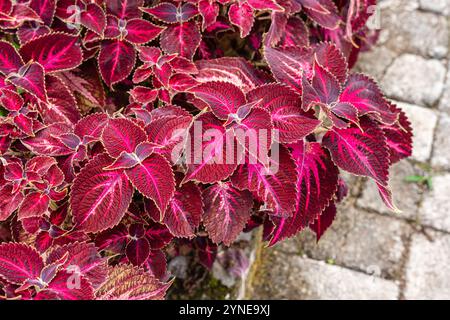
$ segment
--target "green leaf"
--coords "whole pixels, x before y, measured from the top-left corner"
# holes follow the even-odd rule
[[[432,183],[432,177],[430,176],[410,175],[412,176],[407,176],[405,179],[406,182],[419,184],[424,185],[426,185],[428,189],[432,189],[433,184]]]
[[[7,113],[7,110],[0,106],[0,117],[6,117]]]
[[[424,181],[425,177],[417,175],[410,175],[412,176],[407,176],[405,179],[406,182],[417,183],[422,183]]]

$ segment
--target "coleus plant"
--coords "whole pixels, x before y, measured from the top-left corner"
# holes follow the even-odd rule
[[[411,128],[405,113],[384,97],[374,80],[364,75],[350,72],[360,51],[369,48],[377,34],[366,26],[376,0],[219,0],[157,1],[133,0],[0,0],[0,299],[162,299],[173,280],[167,269],[167,261],[181,255],[192,255],[207,268],[211,268],[218,252],[232,245],[241,233],[262,225],[264,240],[273,245],[310,227],[319,239],[336,217],[336,204],[347,195],[347,186],[339,173],[343,171],[373,179],[387,207],[397,212],[388,183],[389,166],[411,154]],[[231,252],[220,257],[237,256]]]

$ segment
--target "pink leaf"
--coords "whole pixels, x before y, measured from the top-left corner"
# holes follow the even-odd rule
[[[157,108],[151,111],[151,114],[152,120],[156,120],[167,116],[179,116],[192,117],[189,112],[185,110],[185,109],[178,106],[172,105],[165,105],[167,106]]]
[[[104,37],[108,39],[114,39],[120,37],[121,35],[123,36],[126,31],[123,26],[125,25],[126,21],[123,20],[121,24],[121,28],[119,28],[119,18],[113,15],[108,14],[107,16],[106,14],[106,26],[104,32]],[[96,41],[96,39],[98,35],[94,33],[90,36],[95,37],[93,41]]]
[[[8,42],[1,40],[0,43],[0,72],[7,76],[9,74],[12,72],[17,72],[22,65],[24,64],[21,57],[13,46]]]
[[[117,158],[122,152],[133,153],[139,144],[147,140],[147,137],[144,130],[132,121],[124,118],[119,118],[115,119],[110,119],[103,131],[102,136],[102,141],[106,150],[112,157]]]
[[[312,58],[312,50],[307,47],[289,47],[273,49],[275,48],[265,47],[264,52],[264,56],[270,67],[275,78],[280,82],[288,85],[301,95],[302,91],[302,86],[301,81],[303,75],[310,76],[312,73],[312,68],[311,64]]]
[[[34,300],[93,300],[93,289],[89,281],[82,276],[76,277],[73,273],[63,270],[58,272],[58,273],[46,287],[35,296]],[[80,281],[77,284],[76,281]],[[74,279],[78,279],[75,281]]]
[[[85,27],[91,30],[99,35],[103,35],[103,33],[106,27],[106,16],[102,8],[98,4],[94,3],[89,3],[86,7],[86,9],[81,12],[80,17],[80,23]]]
[[[199,98],[205,101],[210,107],[215,116],[222,120],[226,120],[230,114],[233,114],[237,112],[238,108],[246,103],[245,97],[242,91],[236,86],[230,83],[222,82],[207,82],[195,87],[189,91],[193,93]]]
[[[67,259],[63,266],[66,268],[75,266],[78,268],[71,270],[73,275],[78,274],[86,278],[92,285],[95,288],[99,287],[106,279],[106,274],[107,262],[105,258],[101,258],[96,249],[94,243],[79,243],[78,242],[54,248],[48,253],[46,261],[47,265],[57,262],[67,254],[68,254]]]
[[[335,76],[338,81],[342,84],[346,82],[347,78],[348,69],[348,65],[346,59],[340,50],[335,44],[329,43],[320,43],[315,50],[316,57],[321,66],[325,67],[329,72]]]
[[[50,26],[53,20],[53,18],[56,8],[56,0],[31,0],[30,4],[30,8],[31,8],[40,16],[42,20],[45,24]]]
[[[274,12],[271,16],[271,22],[270,27],[265,37],[264,41],[264,45],[268,47],[276,47],[279,42],[280,42],[282,38],[286,33],[286,27],[288,22],[288,18],[286,14],[282,13]]]
[[[280,5],[279,6],[275,0],[247,0],[247,2],[253,9],[258,10],[266,10],[279,11],[283,11],[283,9]]]
[[[291,143],[302,139],[313,132],[321,122],[302,111],[301,106],[301,97],[297,94],[287,87],[279,84],[270,84],[256,88],[247,94],[248,101],[260,101],[258,105],[270,112],[272,118],[274,129],[278,130],[280,142],[285,143]]]
[[[204,191],[205,212],[203,218],[204,224],[212,241],[217,244],[221,242],[228,246],[234,241],[243,229],[250,217],[253,201],[251,193],[247,190],[240,191],[232,187],[230,183],[213,185]]]
[[[139,192],[145,196],[153,200],[161,211],[164,212],[175,190],[175,183],[172,168],[166,159],[160,155],[156,154],[152,154],[151,156],[142,161],[136,166],[134,168],[128,169],[125,172],[127,176]]]
[[[155,101],[158,96],[158,91],[159,90],[141,86],[135,86],[130,92],[130,94],[133,100],[139,103],[146,104],[150,103],[154,101]]]
[[[58,78],[54,76],[48,75],[46,78],[46,84],[48,100],[48,103],[41,103],[38,109],[45,124],[49,124],[61,122],[67,123],[69,125],[75,125],[80,120],[81,116],[79,111],[77,108],[77,103],[75,98],[71,93],[68,87]]]
[[[149,62],[151,66],[157,64],[160,59],[162,55],[161,49],[157,47],[149,46],[144,46],[139,48],[139,58],[144,62]]]
[[[70,202],[74,220],[80,228],[86,232],[97,232],[114,226],[120,222],[130,204],[133,193],[133,189],[131,185],[123,172],[119,171],[106,171],[102,169],[112,164],[113,160],[107,154],[100,154],[91,160],[81,171],[75,180],[72,188]]]
[[[184,3],[183,5],[179,5],[178,8],[173,4],[168,2],[164,2],[150,8],[143,8],[142,10],[147,13],[148,13],[157,19],[163,22],[169,23],[184,22],[189,20],[198,14],[198,11],[195,5],[188,3]]]
[[[390,105],[391,109],[394,113],[399,113],[399,118],[398,122],[393,125],[380,125],[387,140],[387,144],[390,152],[390,163],[392,164],[412,155],[412,129],[411,125],[404,112],[394,105]]]
[[[106,170],[112,170],[125,169],[132,168],[138,164],[139,162],[139,158],[134,154],[136,153],[130,153],[122,152],[115,160],[110,166],[103,168]]]
[[[155,25],[143,19],[134,19],[127,21],[126,27],[127,33],[125,39],[135,44],[144,44],[153,40],[162,32],[163,28]]]
[[[223,57],[223,58],[207,60],[200,60],[196,61],[196,65],[199,71],[198,75],[196,75],[196,79],[201,82],[222,81],[231,83],[239,87],[244,93],[256,87],[265,83],[269,79],[266,75],[255,68],[243,58],[237,57]]]
[[[280,45],[281,47],[298,46],[309,46],[309,30],[306,26],[304,21],[298,17],[293,16],[288,19],[284,33],[282,36]]]
[[[133,83],[140,83],[146,80],[151,76],[153,75],[153,68],[148,66],[145,64],[142,65],[135,69],[135,71],[132,78]]]
[[[59,156],[68,155],[72,153],[73,151],[61,142],[57,137],[63,134],[70,133],[71,127],[66,124],[59,123],[55,123],[44,128],[35,133],[35,136],[23,140],[22,143],[32,151],[37,154],[52,156]]]
[[[383,96],[383,95],[375,82],[366,76],[361,74],[353,74],[355,75],[350,75],[342,93],[339,99],[342,102],[348,102],[357,108],[360,116],[366,115],[366,114],[376,120],[386,124],[392,124],[396,122],[398,118],[398,113],[391,111],[390,106]]]
[[[37,13],[33,9],[29,7],[29,4],[23,3],[25,4],[17,3],[13,6],[11,14],[7,15],[5,20],[0,20],[0,27],[8,29],[14,29],[20,27],[23,23],[28,22],[34,22],[43,23],[43,22]]]
[[[36,97],[42,101],[47,102],[47,98],[44,80],[44,69],[39,63],[35,62],[31,62],[21,67],[17,73],[11,73],[8,77],[8,81],[16,86],[21,88]]]
[[[125,20],[136,18],[142,18],[142,13],[139,8],[144,5],[144,0],[107,0],[106,5],[107,13],[112,14],[116,16],[120,19]]]
[[[9,148],[12,141],[11,137],[8,135],[3,135],[5,136],[0,136],[0,155],[4,154]]]
[[[336,6],[332,0],[300,0],[304,7],[303,10],[307,13],[310,18],[321,26],[328,29],[336,29],[342,21],[339,15],[338,10]]]
[[[21,285],[28,279],[35,279],[39,277],[41,271],[44,266],[43,260],[37,251],[28,245],[19,243],[2,243],[0,246],[0,277],[13,284]]]
[[[250,103],[250,105],[245,105],[239,109],[236,116],[234,115],[228,119],[233,122],[226,127],[231,128],[239,145],[242,149],[238,149],[237,157],[239,160],[246,156],[250,157],[251,161],[258,159],[265,161],[266,156],[269,152],[272,144],[273,127],[272,123],[271,116],[266,110],[254,107]],[[246,110],[246,109],[250,106],[250,110]]]
[[[183,92],[187,91],[197,85],[198,85],[198,82],[191,76],[187,74],[179,73],[180,74],[176,74],[170,78],[168,87],[176,91]]]
[[[32,192],[25,196],[25,198],[18,210],[18,216],[19,220],[32,217],[41,217],[48,212],[48,208],[50,199],[47,195],[36,192]]]
[[[0,91],[0,105],[9,111],[19,111],[22,107],[24,103],[24,101],[22,97],[16,92],[8,89],[3,89],[1,90]]]
[[[177,56],[172,58],[169,63],[173,70],[173,71],[181,73],[192,74],[197,74],[198,70],[195,64],[195,63],[188,59],[181,57]]]
[[[17,210],[24,198],[23,194],[20,192],[13,192],[13,187],[7,184],[2,186],[0,189],[0,221],[6,221],[12,213]]]
[[[76,124],[74,128],[74,132],[78,137],[83,138],[87,136],[97,139],[101,137],[103,129],[108,123],[108,115],[104,113],[94,113],[83,118]]]
[[[0,11],[1,13],[10,14],[13,8],[13,5],[12,0],[5,0],[0,3]]]
[[[359,114],[357,109],[351,103],[343,102],[339,102],[335,104],[334,103],[331,109],[325,106],[321,106],[323,111],[325,111],[335,127],[341,129],[346,128],[350,125],[349,121],[359,126]]]
[[[206,268],[210,270],[211,270],[214,262],[216,258],[218,249],[218,246],[212,242],[209,238],[205,237],[197,237],[196,239],[197,255],[198,253],[199,262]]]
[[[28,61],[32,60],[41,64],[47,73],[68,70],[75,68],[81,64],[83,59],[82,51],[78,42],[78,37],[62,33],[50,33],[52,34],[43,35],[28,42],[20,48],[20,52],[24,60]]]
[[[338,169],[331,160],[329,153],[318,143],[313,142],[311,143],[301,141],[291,146],[296,168],[296,184],[295,211],[291,218],[273,218],[275,226],[270,243],[272,245],[285,238],[293,236],[300,231],[315,221],[328,205],[337,190],[338,182]]]
[[[379,193],[380,196],[385,205],[394,213],[401,213],[402,211],[397,208],[394,202],[392,193],[391,189],[389,185],[382,185],[378,183],[376,183]]]
[[[252,28],[254,21],[253,10],[251,6],[245,2],[237,4],[235,3],[230,6],[228,15],[231,23],[239,27],[240,33],[241,38],[245,38],[250,32]]]
[[[188,150],[186,155],[188,168],[185,179],[185,181],[193,180],[205,183],[211,183],[220,181],[225,179],[233,173],[237,166],[236,151],[233,152],[231,160],[227,152],[227,146],[231,146],[235,145],[234,140],[234,135],[227,134],[222,124],[210,111],[199,116],[189,130],[189,136],[192,138],[188,140],[187,145]],[[193,138],[202,133],[203,141]]]
[[[165,63],[160,66],[156,65],[153,67],[153,71],[156,79],[165,87],[167,88],[168,86],[169,80],[172,73],[172,69],[170,65],[166,63]]]
[[[102,42],[98,59],[99,66],[101,75],[106,84],[111,87],[114,84],[123,80],[129,76],[135,64],[136,58],[136,52],[132,44],[119,40],[106,40]]]
[[[179,159],[173,159],[172,151],[179,143],[183,141],[188,133],[189,127],[192,121],[192,117],[190,115],[184,116],[180,115],[180,116],[173,115],[171,116],[166,116],[158,118],[152,121],[146,126],[145,131],[147,132],[149,140],[158,145],[156,152],[161,154],[169,161],[173,162]]]
[[[339,82],[334,75],[323,67],[316,61],[314,64],[314,74],[312,78],[310,90],[308,98],[305,90],[303,95],[304,101],[304,109],[308,111],[312,103],[317,102],[329,105],[337,101],[340,93],[340,86]]]
[[[153,7],[149,8],[143,8],[142,10],[147,13],[151,15],[157,19],[163,22],[170,23],[174,23],[178,22],[178,15],[177,17],[178,12],[177,8],[174,4],[167,2],[162,2]]]
[[[149,225],[146,232],[145,236],[149,241],[152,250],[156,250],[164,248],[173,238],[173,236],[170,232],[168,228],[163,224],[158,223],[154,222]],[[156,210],[150,209],[150,214]],[[154,202],[151,202],[151,206],[154,206]]]
[[[295,164],[288,150],[280,146],[279,155],[279,159],[273,159],[270,167],[267,167],[261,163],[249,164],[240,165],[231,178],[233,186],[241,190],[247,189],[255,193],[265,201],[267,206],[272,210],[274,215],[286,217],[291,216],[295,209],[295,204],[293,200],[296,193],[296,188],[295,183],[292,179],[295,175]]]
[[[177,54],[188,59],[192,59],[200,43],[201,39],[201,35],[199,31],[198,27],[195,21],[192,21],[168,26],[161,34],[161,39],[160,44],[162,49],[168,54]]]
[[[200,0],[198,3],[198,9],[203,19],[202,28],[202,30],[204,30],[216,22],[217,18],[219,14],[219,6],[215,1],[205,0]]]
[[[179,21],[182,22],[188,21],[194,17],[199,14],[197,7],[197,6],[191,3],[184,3],[184,4],[180,6],[178,10],[179,12],[178,17],[179,15]]]
[[[40,36],[47,34],[51,32],[51,29],[47,26],[43,25],[25,24],[18,29],[17,34],[18,37],[21,44],[23,44],[32,40]]]
[[[386,144],[386,140],[381,129],[376,126],[374,122],[366,118],[362,118],[360,124],[361,129],[354,126],[347,129],[334,129],[328,132],[324,137],[322,142],[330,151],[334,162],[341,168],[353,174],[371,177],[377,182],[382,185],[386,185],[388,178],[389,156],[389,152]]]
[[[203,210],[203,203],[200,189],[192,181],[184,184],[176,190],[163,217],[163,221],[172,234],[177,237],[186,237],[193,238],[196,230],[199,226],[202,218]]]
[[[336,6],[332,0],[317,0],[323,8],[327,9],[327,13],[323,13],[316,10],[305,7],[304,6],[304,10],[311,19],[316,22],[321,26],[328,29],[334,29],[338,28],[342,21],[341,17],[339,15],[338,10]]]

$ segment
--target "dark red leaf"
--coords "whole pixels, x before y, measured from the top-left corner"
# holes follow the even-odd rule
[[[253,204],[253,199],[251,193],[246,190],[240,191],[236,189],[229,183],[225,183],[212,186],[205,190],[203,194],[205,205],[205,212],[203,218],[204,224],[209,236],[213,242],[218,244],[222,242],[229,246],[237,237],[243,229],[250,217]]]
[[[98,58],[98,62],[101,75],[106,84],[111,87],[114,84],[123,80],[129,76],[135,64],[136,58],[136,52],[132,44],[121,40],[107,40],[102,42]]]
[[[107,154],[100,154],[91,160],[82,170],[73,183],[70,200],[74,220],[81,229],[87,232],[98,232],[114,226],[119,223],[129,206],[133,193],[133,189],[124,173],[120,171],[106,171],[102,169],[112,164],[113,160]]]
[[[177,24],[168,26],[161,34],[161,39],[160,44],[162,49],[168,54],[177,54],[188,59],[192,59],[200,43],[201,37],[197,24],[193,21]]]
[[[46,72],[54,72],[74,69],[82,63],[83,57],[79,42],[77,36],[61,33],[50,33],[36,38],[27,43],[20,48],[20,53],[26,62],[32,60],[41,64]]]
[[[341,168],[354,174],[370,177],[382,185],[386,185],[388,179],[389,157],[389,152],[383,132],[374,122],[366,118],[362,118],[360,124],[360,128],[353,126],[347,129],[333,129],[326,134],[323,139],[323,145],[327,147],[330,151],[334,162]]]

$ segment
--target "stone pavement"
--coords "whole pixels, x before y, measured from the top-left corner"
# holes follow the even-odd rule
[[[350,178],[351,196],[340,206],[337,219],[317,245],[312,232],[306,231],[299,236],[269,249],[262,249],[247,282],[246,298],[266,299],[450,299],[450,73],[449,62],[450,0],[384,0],[379,3],[382,30],[378,46],[368,53],[362,55],[357,69],[373,76],[379,82],[387,96],[397,102],[408,114],[414,130],[414,153],[411,159],[396,164],[391,171],[391,183],[397,206],[404,211],[400,214],[390,213],[378,198],[378,193],[373,183],[359,178]],[[424,181],[408,182],[412,176]]]

